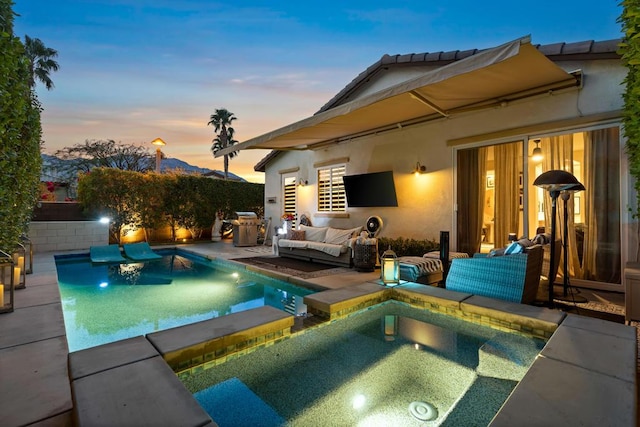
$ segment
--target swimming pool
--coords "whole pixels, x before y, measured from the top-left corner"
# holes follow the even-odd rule
[[[514,333],[508,333],[441,314],[413,308],[395,301],[387,302],[344,319],[306,331],[285,341],[230,360],[181,380],[220,427],[248,425],[275,426],[285,425],[406,426],[440,425],[455,426],[488,425],[517,383],[524,375],[544,345],[545,341]]]
[[[159,250],[163,256],[162,260],[134,263],[93,265],[88,256],[56,256],[56,265],[69,351],[75,351],[103,344],[266,305],[284,310],[294,315],[300,315],[306,312],[302,297],[315,292],[288,283],[236,267],[231,262],[213,261],[178,250]]]

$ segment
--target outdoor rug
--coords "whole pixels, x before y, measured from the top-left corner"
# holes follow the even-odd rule
[[[617,323],[625,323],[624,313],[621,314],[616,312],[617,307],[612,306],[606,307],[602,304],[596,304],[589,302],[572,304],[555,300],[555,303],[557,308],[565,312],[611,321]]]
[[[251,252],[265,254],[269,254],[273,253],[273,250],[271,246],[266,246],[262,245],[264,246],[245,247],[244,250]]]
[[[353,271],[351,269],[306,261],[275,256],[257,256],[259,257],[238,258],[232,259],[235,261],[278,272],[301,278],[306,279],[341,273]]]

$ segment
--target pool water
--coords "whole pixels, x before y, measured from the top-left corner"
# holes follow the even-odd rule
[[[412,308],[400,302],[388,302],[345,319],[312,329],[279,343],[230,360],[181,380],[219,426],[315,426],[320,425],[343,426],[487,426],[544,346],[543,340],[497,330],[440,314]]]
[[[178,251],[160,251],[163,256],[162,260],[149,261],[142,263],[102,264],[92,264],[88,256],[55,257],[69,351],[75,351],[111,342],[267,305],[284,310],[294,315],[300,315],[306,312],[302,297],[315,292],[242,269],[234,268],[233,263],[209,260]]]

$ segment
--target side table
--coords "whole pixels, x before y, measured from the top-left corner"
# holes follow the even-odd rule
[[[357,271],[366,272],[373,272],[375,268],[377,256],[377,241],[373,244],[363,244],[355,243],[354,248],[354,260],[353,258],[354,267]]]

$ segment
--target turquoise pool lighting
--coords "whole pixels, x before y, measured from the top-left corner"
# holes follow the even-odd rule
[[[55,257],[69,351],[75,351],[103,344],[266,305],[284,310],[294,315],[300,315],[306,312],[302,297],[315,292],[236,267],[232,263],[221,261],[212,261],[178,251],[161,251],[164,257],[160,260],[138,263],[94,265],[87,256]]]

